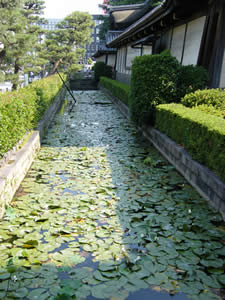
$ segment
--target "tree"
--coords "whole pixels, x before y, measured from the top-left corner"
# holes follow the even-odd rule
[[[51,73],[55,73],[57,69],[67,69],[68,73],[79,70],[81,67],[80,63],[83,59],[85,52],[85,47],[86,43],[90,42],[91,33],[94,23],[91,16],[87,13],[75,11],[58,24],[59,29],[55,31],[51,31],[47,34],[44,46],[44,50],[42,52],[42,57],[49,60],[53,67],[52,68]]]
[[[1,16],[0,23],[0,40],[4,47],[0,54],[0,68],[4,71],[6,80],[10,80],[13,84],[13,89],[17,88],[19,81],[19,72],[33,67],[32,59],[35,52],[36,54],[36,48],[38,41],[38,36],[40,32],[40,28],[37,24],[42,22],[40,16],[44,8],[44,1],[40,0],[27,0],[23,1],[17,0],[0,0],[0,12]]]

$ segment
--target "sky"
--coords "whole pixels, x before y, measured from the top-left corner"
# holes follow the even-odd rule
[[[77,11],[88,12],[91,14],[103,14],[102,10],[98,8],[98,4],[102,4],[104,0],[45,0],[45,5],[46,7],[44,13],[44,17],[47,18],[64,18],[68,15],[74,11]]]

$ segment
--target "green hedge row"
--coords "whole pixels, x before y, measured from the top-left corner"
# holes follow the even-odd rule
[[[101,84],[107,89],[116,97],[126,104],[127,105],[128,105],[130,92],[130,86],[124,83],[118,82],[120,81],[109,79],[111,78],[104,77],[100,77],[100,84]]]
[[[50,105],[61,88],[63,84],[57,74],[49,77],[36,81],[27,87],[19,89],[20,90],[0,94],[0,158],[2,158],[4,154],[13,148],[16,144],[28,131],[36,126],[38,122],[42,117]]]
[[[196,90],[205,88],[208,78],[207,71],[202,67],[190,65],[188,66],[182,66],[175,57],[171,56],[168,51],[165,51],[160,54],[139,56],[135,57],[132,67],[131,84],[131,91],[130,106],[132,118],[137,124],[148,123],[154,124],[155,112],[155,107],[159,104],[163,104],[175,102],[180,103],[182,97],[184,97],[186,93],[192,92]]]
[[[156,106],[156,114],[155,127],[175,141],[175,142],[184,147],[193,158],[215,172],[221,180],[225,181],[225,120],[204,112],[185,107],[181,104],[164,104]]]

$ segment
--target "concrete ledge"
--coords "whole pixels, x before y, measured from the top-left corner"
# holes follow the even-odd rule
[[[49,109],[44,116],[39,125],[36,131],[32,132],[27,142],[23,145],[21,149],[16,148],[14,151],[10,151],[8,155],[6,160],[3,165],[0,169],[0,220],[3,216],[5,211],[5,206],[9,204],[13,198],[14,195],[28,171],[36,155],[40,149],[40,141],[50,124],[55,115],[60,108],[65,98],[66,90],[63,88],[58,94]]]
[[[187,153],[185,149],[178,145],[172,140],[164,134],[157,130],[151,127],[143,126],[145,127],[141,128],[143,134],[154,146],[185,178],[198,192],[199,194],[209,202],[209,204],[221,212],[221,213],[225,221],[225,184],[210,170],[196,161]],[[127,106],[119,100],[113,96],[112,100],[126,117],[129,118],[130,116],[129,110]],[[111,96],[108,90],[106,92],[107,95]],[[104,92],[107,89],[100,87]],[[123,107],[126,106],[126,109]]]

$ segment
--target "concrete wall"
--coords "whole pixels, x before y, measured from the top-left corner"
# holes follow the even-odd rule
[[[15,193],[16,192],[30,167],[34,159],[40,148],[40,140],[42,136],[43,136],[55,114],[57,113],[63,102],[65,98],[66,91],[67,90],[63,88],[59,93],[51,106],[40,123],[36,131],[32,132],[30,136],[28,137],[28,141],[23,145],[21,149],[15,148],[15,151],[10,151],[4,162],[0,161],[1,165],[0,172],[0,219],[4,216],[5,208],[11,201]]]
[[[223,61],[221,74],[220,83],[219,87],[224,88],[225,88],[225,50],[224,52]]]

